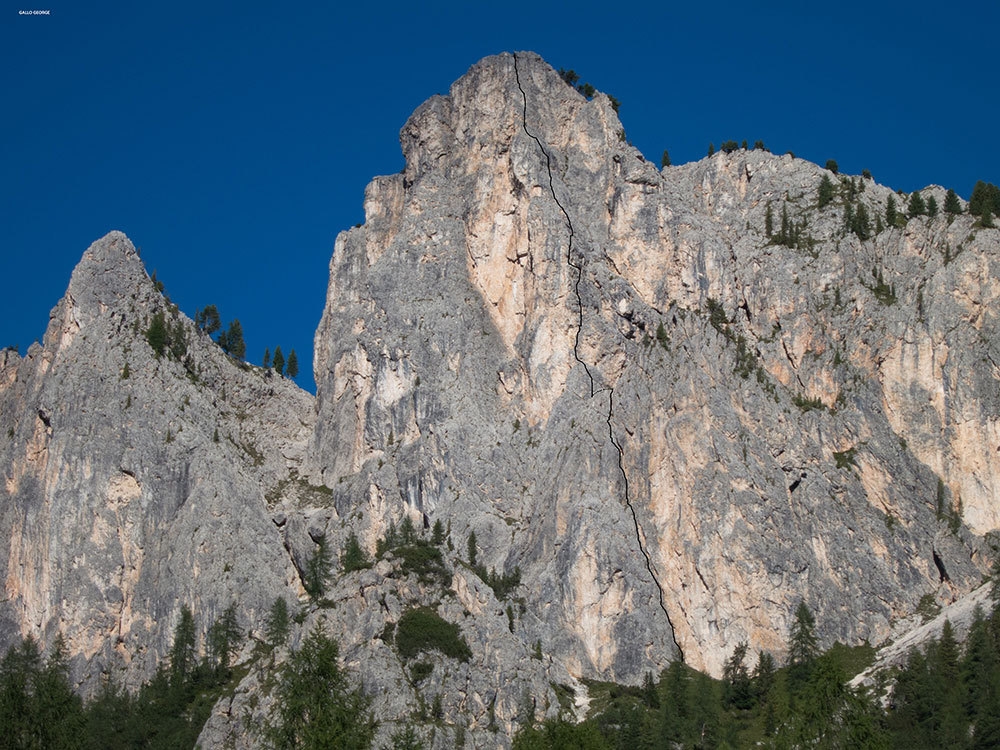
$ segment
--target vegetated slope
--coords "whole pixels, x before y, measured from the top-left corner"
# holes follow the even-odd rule
[[[325,311],[316,334],[316,401],[276,375],[232,361],[157,292],[125,236],[114,232],[88,249],[41,345],[22,358],[6,351],[0,372],[2,487],[0,524],[11,545],[0,561],[6,591],[0,614],[5,645],[20,635],[66,633],[77,679],[91,686],[105,666],[123,668],[134,686],[165,654],[183,603],[194,611],[200,635],[234,601],[242,629],[260,640],[266,612],[277,596],[302,605],[290,643],[316,627],[340,641],[342,661],[361,678],[386,735],[421,704],[443,743],[464,735],[487,745],[525,721],[586,706],[582,677],[636,683],[678,658],[717,675],[738,641],[783,656],[792,613],[802,599],[818,614],[820,643],[879,641],[928,594],[944,603],[980,581],[982,534],[997,527],[997,230],[977,228],[969,215],[920,216],[885,226],[890,196],[901,212],[906,198],[862,178],[842,177],[792,157],[742,149],[659,171],[632,148],[608,98],[586,100],[533,53],[489,57],[416,111],[402,130],[405,171],[373,180],[365,195],[366,223],[337,237]],[[204,744],[258,742],[247,726],[266,718],[276,664],[248,646],[240,657],[255,666],[207,725]],[[163,313],[169,339],[158,356],[148,333],[157,312]],[[337,565],[354,538],[372,567]],[[835,189],[829,200],[818,198],[824,176]]]

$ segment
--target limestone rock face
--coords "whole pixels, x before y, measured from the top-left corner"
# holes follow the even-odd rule
[[[802,597],[818,612],[824,639],[881,641],[894,618],[911,613],[923,593],[952,597],[979,580],[968,531],[951,534],[944,520],[961,510],[969,529],[980,534],[998,526],[993,484],[997,466],[997,231],[972,228],[972,217],[918,217],[876,233],[892,191],[868,180],[840,178],[794,157],[742,150],[659,171],[630,146],[606,96],[586,101],[532,53],[489,57],[415,112],[400,134],[407,165],[402,174],[373,180],[366,194],[366,223],[337,238],[326,309],[316,336],[317,426],[306,465],[315,482],[359,481],[363,519],[373,537],[401,513],[447,522],[460,539],[475,531],[481,559],[500,570],[521,569],[528,586],[526,630],[574,674],[631,681],[682,653],[692,665],[717,673],[735,642],[782,652],[792,611]],[[846,204],[869,216],[868,240],[844,229]],[[837,199],[820,209],[816,193],[824,173],[837,185]],[[778,241],[783,223],[799,235],[798,250]]]
[[[67,293],[53,311],[42,346],[34,345],[22,360],[7,354],[0,379],[0,412],[6,433],[0,437],[3,473],[0,527],[7,542],[0,564],[4,592],[0,621],[4,640],[30,634],[47,644],[61,630],[74,657],[74,677],[89,684],[106,668],[126,665],[127,685],[149,677],[156,660],[165,656],[181,605],[192,607],[203,630],[230,604],[238,600],[247,625],[258,620],[278,594],[299,581],[265,505],[266,492],[286,477],[302,453],[313,424],[312,397],[287,381],[238,366],[159,294],[126,236],[115,231],[92,245],[74,272]],[[187,339],[182,357],[156,356],[144,335],[156,311],[163,312],[173,339]]]
[[[659,171],[630,146],[610,100],[600,93],[588,102],[531,52],[488,57],[414,113],[401,132],[405,171],[371,181],[365,196],[366,222],[337,238],[325,308],[315,338],[316,398],[271,373],[232,360],[160,294],[125,235],[114,232],[90,246],[54,311],[43,343],[25,353],[0,352],[0,539],[0,648],[22,635],[67,637],[76,681],[86,689],[116,669],[135,687],[166,653],[182,605],[190,606],[203,633],[228,604],[237,602],[248,676],[217,707],[202,736],[202,746],[257,747],[283,650],[264,660],[253,647],[274,598],[284,597],[298,614],[290,647],[315,627],[337,638],[347,670],[372,694],[384,741],[436,695],[444,713],[425,738],[436,747],[505,745],[519,723],[586,707],[586,677],[635,683],[679,657],[716,675],[738,642],[783,656],[792,611],[803,598],[816,614],[822,646],[890,638],[927,593],[946,605],[978,585],[984,565],[982,535],[1000,527],[999,232],[976,227],[970,215],[920,217],[883,227],[891,190],[860,178],[841,177],[792,157],[742,149]],[[411,607],[423,607],[459,628],[473,655],[466,661],[424,652],[419,667],[401,656],[391,634]],[[372,558],[380,541],[404,526],[426,541],[437,521],[445,538],[433,581],[399,550],[384,553],[369,569],[345,572],[336,560],[352,533]],[[324,596],[308,600],[301,581],[323,544],[333,556]],[[146,332],[162,312],[169,341],[158,357]],[[825,175],[835,185],[835,199],[821,207],[817,190]],[[483,579],[521,578],[506,598]]]

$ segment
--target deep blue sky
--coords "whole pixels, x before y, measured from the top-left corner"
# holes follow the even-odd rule
[[[397,133],[413,109],[434,93],[442,93],[478,59],[496,52],[529,49],[622,100],[621,117],[631,142],[657,163],[665,147],[676,164],[704,157],[709,141],[763,139],[769,148],[822,163],[833,157],[847,174],[869,169],[879,182],[907,192],[936,182],[968,196],[977,178],[1000,184],[996,39],[1000,7],[995,1],[936,3],[837,2],[814,8],[808,3],[569,3],[399,2],[334,4],[220,3],[100,3],[59,0],[3,0],[0,21],[0,229],[0,346],[17,344],[22,352],[45,331],[49,311],[63,293],[73,267],[89,244],[113,228],[125,231],[187,315],[209,302],[243,323],[250,361],[259,362],[265,347],[296,348],[302,367],[299,384],[311,389],[312,337],[324,304],[329,259],[337,233],[363,220],[363,189],[371,177],[403,168]],[[22,17],[17,10],[50,9],[46,17]]]

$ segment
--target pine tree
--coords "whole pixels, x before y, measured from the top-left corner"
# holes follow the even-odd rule
[[[318,748],[337,748],[345,750],[358,750],[371,747],[377,724],[369,711],[370,701],[359,689],[351,689],[347,676],[339,665],[339,649],[337,643],[320,631],[318,624],[308,635],[299,650],[292,652],[281,673],[272,718],[267,724],[265,731],[270,744],[279,749]]]
[[[345,573],[370,568],[372,564],[363,550],[355,533],[351,532],[346,540],[344,549],[341,558],[341,564]]]
[[[968,204],[968,209],[970,214],[979,216],[983,215],[985,211],[989,210],[993,215],[1000,214],[1000,189],[995,185],[981,181],[977,181]]]
[[[218,673],[222,675],[227,675],[232,658],[238,651],[242,635],[238,625],[236,614],[236,604],[230,604],[209,630],[208,637],[209,653]]]
[[[445,540],[445,531],[440,519],[437,519],[433,525],[432,536],[432,545],[439,546],[443,544]]]
[[[203,309],[196,311],[195,320],[196,326],[210,336],[219,330],[221,326],[221,322],[219,313],[215,305],[208,305]]]
[[[951,189],[949,189],[946,194],[944,209],[946,213],[954,215],[961,214],[962,210],[960,202],[956,193]]]
[[[734,649],[733,655],[728,659],[724,667],[723,676],[724,697],[726,703],[738,709],[749,709],[752,704],[752,698],[750,677],[745,662],[748,646],[745,641],[739,643]]]
[[[919,192],[915,191],[911,195],[907,211],[909,218],[914,218],[914,217],[926,214],[926,206],[923,198]]]
[[[405,514],[399,528],[399,535],[401,544],[406,545],[414,543],[416,535],[416,531],[412,520],[408,514]]]
[[[707,155],[710,157],[715,154],[715,148],[713,143],[710,143],[708,149]]]
[[[790,223],[787,210],[787,206],[784,202],[782,205],[781,226],[777,239],[778,244],[790,246],[791,242],[791,234]]]
[[[817,206],[818,208],[822,208],[829,204],[834,199],[834,187],[832,182],[826,174],[824,174],[821,180],[818,191]]]
[[[286,368],[287,377],[294,379],[299,373],[299,369],[297,355],[294,348],[289,352]]]
[[[966,710],[976,723],[991,709],[991,697],[997,694],[1000,689],[1000,656],[981,607],[977,605],[967,638],[965,652],[961,662],[961,671],[964,690],[967,699]]]
[[[936,679],[938,686],[934,699],[937,705],[936,712],[940,721],[936,744],[941,747],[960,747],[967,736],[968,723],[964,709],[964,694],[960,670],[960,651],[950,620],[946,619],[942,629],[940,639],[928,655],[929,666]]]
[[[270,349],[266,347],[265,352],[263,359],[262,367],[266,369],[271,368],[271,356]]]
[[[765,235],[770,239],[773,233],[773,212],[771,203],[769,201],[766,208],[765,221]]]
[[[164,315],[162,311],[157,311],[153,316],[150,324],[146,332],[146,337],[147,341],[154,352],[157,358],[161,357],[165,351],[168,340],[168,333]]]
[[[467,543],[468,555],[469,563],[470,567],[475,568],[477,565],[477,543],[476,536],[474,531],[470,531]]]
[[[290,621],[287,602],[283,597],[279,596],[275,600],[270,609],[265,626],[265,642],[273,649],[284,645],[288,638],[290,627]]]
[[[825,168],[834,174],[838,174],[839,170],[839,167],[836,161],[832,159],[828,159],[826,163]]]
[[[567,70],[560,68],[558,71],[558,75],[571,87],[575,87],[579,79],[579,75],[573,70]]]
[[[663,682],[665,686],[665,698],[661,703],[659,734],[663,740],[675,743],[682,742],[691,723],[691,677],[688,669],[681,660],[672,661],[666,672]]]
[[[938,205],[935,197],[932,195],[927,199],[926,206],[926,213],[928,217],[933,218],[938,214]]]
[[[41,747],[64,748],[79,747],[81,734],[85,722],[81,698],[70,688],[68,655],[65,639],[60,631],[56,636],[48,657],[35,682],[33,699],[34,711]]]
[[[764,702],[768,697],[774,685],[776,668],[775,662],[773,656],[769,653],[762,650],[759,652],[757,664],[755,666],[752,675],[752,686],[754,695],[758,702]]]
[[[196,665],[196,635],[193,615],[188,605],[181,605],[180,618],[174,632],[173,644],[169,653],[170,680],[172,685],[178,685],[185,681],[193,672]]]
[[[312,599],[320,599],[325,592],[330,573],[331,561],[331,554],[325,537],[321,537],[312,554],[307,561],[303,575],[303,587]]]
[[[871,235],[871,227],[867,209],[864,203],[858,203],[857,209],[854,213],[852,223],[852,229],[856,235],[862,240],[868,239]]]
[[[895,199],[893,195],[890,195],[887,200],[885,216],[886,225],[890,227],[896,226],[897,216],[897,211]]]
[[[671,165],[671,161],[667,150],[664,150],[661,159],[661,169]]]
[[[227,330],[219,335],[218,340],[220,347],[233,358],[240,360],[244,359],[246,354],[246,350],[241,323],[238,319],[234,319],[230,324]]]
[[[991,581],[990,596],[994,603],[994,607],[1000,607],[1000,553],[996,553],[990,569]]]
[[[788,657],[789,666],[792,667],[790,677],[804,678],[808,675],[811,666],[818,654],[818,645],[815,630],[815,619],[805,602],[801,601],[798,606],[795,613],[789,636]]]
[[[285,359],[280,346],[277,346],[274,353],[273,360],[273,370],[279,375],[284,375]]]

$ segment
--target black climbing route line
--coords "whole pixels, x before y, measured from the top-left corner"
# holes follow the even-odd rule
[[[634,524],[637,544],[645,560],[647,569],[656,586],[659,599],[659,604],[667,619],[673,641],[681,661],[685,661],[683,650],[677,639],[676,632],[664,600],[663,588],[653,568],[652,561],[643,543],[640,525],[635,509],[631,501],[629,480],[624,463],[624,449],[615,436],[613,424],[614,392],[613,388],[608,388],[608,394],[609,402],[607,418],[609,437],[618,454],[618,465],[624,484],[625,503],[631,514]]]
[[[564,216],[569,234],[567,253],[567,264],[577,272],[574,287],[578,308],[578,318],[573,350],[574,358],[584,367],[590,382],[590,395],[592,399],[596,394],[595,380],[590,368],[579,355],[579,345],[583,324],[583,302],[580,294],[583,272],[583,265],[574,261],[573,254],[574,228],[567,210],[559,200],[555,191],[551,157],[539,138],[527,128],[527,95],[520,82],[517,55],[513,54],[515,79],[523,101],[522,126],[526,135],[536,142],[545,159],[550,192],[554,201]],[[607,419],[610,439],[618,454],[618,465],[624,482],[625,504],[631,514],[635,530],[637,544],[645,560],[646,567],[657,590],[659,605],[665,616],[671,632],[671,636],[679,657],[683,663],[684,657],[683,651],[677,640],[676,632],[665,602],[663,588],[653,568],[652,561],[642,541],[642,533],[636,512],[631,501],[629,482],[624,463],[624,450],[615,437],[612,421],[614,398],[613,387],[601,388],[609,393],[609,403]]]
[[[552,170],[551,157],[537,136],[530,132],[527,127],[527,97],[520,81],[516,54],[513,54],[514,69],[517,85],[522,95],[523,105],[522,126],[526,135],[535,141],[545,158],[550,191],[554,201],[564,216],[568,228],[569,236],[567,251],[567,264],[576,271],[576,279],[574,283],[574,292],[577,300],[578,312],[578,319],[573,349],[574,357],[584,368],[588,376],[590,383],[591,396],[595,395],[595,380],[587,363],[580,357],[578,352],[581,333],[583,325],[583,304],[580,292],[580,286],[582,282],[583,266],[574,262],[573,253],[574,227],[568,213],[556,195]]]

